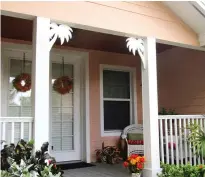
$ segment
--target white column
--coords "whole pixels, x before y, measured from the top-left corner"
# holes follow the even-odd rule
[[[147,161],[145,167],[143,174],[143,177],[157,177],[157,173],[160,172],[160,166],[159,147],[159,143],[158,122],[158,104],[157,83],[157,79],[156,58],[156,42],[155,38],[146,38],[144,41],[144,55],[145,59],[146,69],[142,68],[142,91],[143,113],[143,123],[144,137],[145,157]]]
[[[36,17],[34,21],[33,28],[33,58],[32,63],[33,61],[32,74],[32,90],[33,106],[34,128],[34,132],[35,150],[39,150],[42,144],[42,143],[50,141],[49,140],[49,112],[50,96],[49,87],[50,83],[49,78],[50,72],[49,65],[50,67],[49,60],[49,41],[50,19],[40,17]]]

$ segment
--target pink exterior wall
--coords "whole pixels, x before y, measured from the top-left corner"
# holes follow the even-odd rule
[[[177,113],[182,114],[205,114],[205,52],[193,50],[182,48],[174,48],[164,52],[159,55],[157,60],[158,62],[158,84],[159,106],[162,107],[175,109]]]
[[[201,52],[199,51],[182,48],[174,48],[157,55],[158,79],[158,86],[159,104],[159,108],[163,107],[168,108],[176,109],[179,114],[200,114],[205,113],[205,52]],[[100,124],[100,77],[99,68],[100,64],[105,64],[127,66],[132,66],[136,67],[137,75],[137,102],[138,122],[142,123],[142,107],[141,78],[140,60],[132,56],[123,55],[111,53],[92,51],[94,52],[90,52],[89,60],[90,80],[90,119],[91,141],[91,160],[95,161],[95,151],[97,148],[101,148],[102,142],[104,141],[106,145],[116,145],[120,137],[101,137]]]
[[[90,2],[86,1],[82,2],[76,2],[71,2],[1,2],[1,7],[2,13],[7,15],[11,12],[15,12],[11,15],[17,16],[19,15],[24,18],[34,18],[34,16],[40,16],[50,18],[55,21],[68,24],[74,27],[79,28],[93,30],[98,32],[102,32],[129,36],[154,36],[158,39],[180,43],[192,45],[199,46],[198,38],[196,33],[192,30],[185,24],[169,9],[161,2],[153,2],[149,1],[145,2],[102,2],[98,1],[94,2]]]
[[[90,136],[91,142],[91,160],[94,161],[95,159],[95,150],[102,147],[102,142],[105,142],[105,145],[116,145],[119,139],[119,137],[101,137],[100,113],[100,64],[118,65],[121,66],[135,67],[136,69],[136,73],[137,101],[137,115],[139,119],[138,122],[141,123],[141,116],[142,118],[141,112],[142,108],[141,107],[141,85],[140,87],[141,82],[141,78],[140,59],[130,55],[123,55],[119,54],[102,52],[96,52],[90,52],[89,59],[89,64],[90,92],[90,130],[91,138]]]
[[[205,52],[203,52],[182,48],[177,48],[177,47],[166,51],[162,53],[157,55],[158,79],[158,87],[159,103],[159,107],[163,107],[175,109],[180,114],[205,114]],[[101,148],[102,142],[104,141],[106,145],[115,145],[119,139],[119,137],[101,137],[100,124],[100,64],[104,64],[124,66],[135,67],[136,71],[137,103],[137,110],[138,122],[142,124],[142,103],[141,82],[141,78],[140,59],[131,55],[123,55],[121,54],[87,50],[75,49],[73,50],[84,51],[89,52],[89,64],[90,92],[90,131],[91,135],[90,139],[91,149],[91,160],[94,161],[95,159],[95,151],[97,148]],[[28,43],[21,41],[17,41],[13,40],[3,39],[3,41],[8,42],[20,43],[25,44],[31,44],[30,42]],[[64,47],[59,48],[67,50],[72,50],[72,48]]]

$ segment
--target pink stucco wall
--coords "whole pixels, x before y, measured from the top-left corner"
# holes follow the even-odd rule
[[[3,14],[19,16],[25,18],[29,18],[31,19],[37,16],[49,18],[53,21],[68,24],[73,27],[92,30],[100,32],[124,35],[129,36],[154,36],[158,39],[180,43],[192,45],[199,46],[198,38],[196,33],[178,17],[167,7],[161,2],[153,2],[149,1],[143,2],[138,1],[138,2],[113,1],[107,2],[98,1],[92,2],[87,1],[79,2],[74,1],[70,2],[58,1],[60,2],[5,2],[1,2],[0,8]]]
[[[200,114],[205,113],[205,52],[202,52],[194,50],[177,47],[166,51],[162,53],[157,56],[158,84],[159,108],[163,107],[175,109],[179,114]],[[90,117],[91,139],[91,160],[94,161],[95,159],[95,151],[97,148],[101,148],[102,142],[105,142],[105,145],[116,145],[120,137],[101,137],[100,126],[100,77],[99,68],[100,64],[120,65],[125,66],[132,66],[136,67],[137,83],[137,102],[138,122],[142,123],[142,107],[141,78],[140,60],[132,56],[111,53],[92,51],[94,52],[90,52],[89,60],[90,80]]]
[[[94,161],[95,159],[95,151],[97,148],[101,148],[103,142],[107,145],[116,145],[119,139],[119,137],[101,137],[100,122],[100,64],[118,65],[123,66],[135,67],[136,69],[136,73],[137,101],[137,108],[136,106],[137,111],[138,121],[141,123],[141,90],[141,78],[140,59],[130,55],[124,55],[112,53],[101,52],[93,51],[95,52],[90,52],[89,59],[89,63],[90,91],[90,130],[91,138],[90,136],[91,142],[91,160]]]
[[[158,55],[158,84],[159,106],[162,107],[175,109],[177,113],[182,114],[205,114],[205,52],[182,48],[173,48],[162,53]]]

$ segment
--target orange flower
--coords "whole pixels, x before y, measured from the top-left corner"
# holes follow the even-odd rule
[[[137,162],[140,162],[141,157],[139,155],[136,159]]]
[[[203,165],[199,165],[199,168],[202,169],[203,167]]]
[[[131,159],[130,163],[133,165],[134,165],[138,162],[134,159]]]
[[[142,168],[143,170],[143,165],[141,163],[137,163],[137,168],[141,170]]]
[[[129,163],[128,165],[128,162],[125,161],[123,164],[124,167],[128,167]]]

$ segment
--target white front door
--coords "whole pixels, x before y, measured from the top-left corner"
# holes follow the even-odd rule
[[[52,156],[54,156],[58,162],[66,161],[81,160],[81,154],[80,149],[81,151],[80,134],[80,68],[79,64],[76,64],[69,62],[69,58],[64,57],[64,69],[63,68],[63,63],[59,62],[52,63],[52,86],[54,81],[54,80],[63,75],[68,76],[73,79],[73,83],[72,90],[67,94],[62,95],[53,90],[53,86],[52,89],[52,103],[51,120],[52,118],[51,125],[51,144],[50,142]]]

